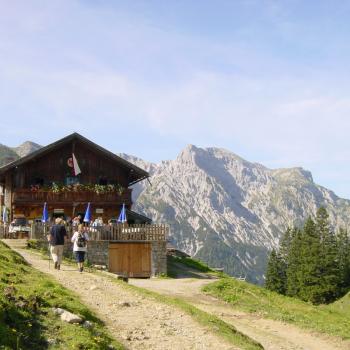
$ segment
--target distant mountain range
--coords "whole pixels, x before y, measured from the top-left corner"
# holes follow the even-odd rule
[[[35,143],[28,141],[24,142],[24,143],[17,147],[10,147],[0,144],[0,166],[4,165],[15,160],[28,154],[42,147],[42,146],[39,145]]]
[[[260,164],[249,162],[229,151],[217,148],[200,148],[189,144],[178,156],[175,160],[165,161],[158,164],[147,162],[139,158],[125,154],[117,154],[125,159],[146,170],[151,174],[151,185],[146,181],[136,184],[133,191],[134,209],[150,217],[156,222],[171,224],[171,240],[173,245],[193,256],[199,258],[214,267],[223,267],[228,274],[245,277],[249,280],[256,283],[263,283],[268,253],[272,248],[277,247],[279,239],[288,226],[301,225],[309,215],[314,215],[318,207],[325,206],[329,212],[331,221],[334,227],[347,227],[350,222],[350,201],[338,197],[331,191],[314,183],[311,173],[301,168],[277,169],[269,169]],[[12,148],[0,145],[0,164],[4,164],[4,158],[23,156],[41,147],[28,141],[18,147]]]
[[[324,205],[329,212],[331,221],[334,227],[347,227],[350,222],[350,201],[338,197],[331,191],[314,183],[311,173],[301,168],[279,169],[271,170],[260,164],[249,162],[229,151],[217,148],[200,148],[189,144],[178,156],[175,160],[161,162],[160,164],[148,163],[141,159],[123,154],[120,156],[151,172],[151,187],[146,181],[135,186],[135,208],[155,221],[169,223],[171,227],[171,236],[173,244],[193,256],[202,259],[211,266],[222,267],[231,275],[246,277],[250,282],[263,283],[267,258],[270,250],[278,245],[279,239],[288,226],[301,226],[309,215],[315,215],[317,208]]]

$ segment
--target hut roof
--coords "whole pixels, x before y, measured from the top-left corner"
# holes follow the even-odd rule
[[[18,166],[26,163],[30,161],[41,157],[51,152],[65,144],[76,140],[81,142],[93,148],[97,151],[116,162],[120,166],[129,169],[129,186],[149,177],[149,173],[133,164],[100,146],[79,134],[75,132],[63,138],[27,155],[17,160],[0,167],[0,175],[4,174],[8,171]]]

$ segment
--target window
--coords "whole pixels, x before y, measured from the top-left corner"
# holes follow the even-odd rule
[[[70,185],[79,184],[79,179],[78,177],[68,176],[65,179],[65,183],[66,185]]]
[[[103,176],[100,176],[99,181],[99,185],[104,185],[104,186],[108,184],[107,178]]]
[[[43,186],[44,184],[44,179],[39,177],[36,177],[34,180],[34,185],[38,185]]]

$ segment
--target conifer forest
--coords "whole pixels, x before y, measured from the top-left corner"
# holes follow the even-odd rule
[[[345,229],[339,228],[336,232],[330,227],[329,216],[326,209],[322,207],[317,210],[316,218],[309,217],[302,228],[288,228],[280,242],[278,249],[271,252],[268,262],[266,280],[266,288],[284,295],[294,297],[317,304],[326,304],[334,301],[347,293],[350,289],[350,241],[348,233]]]

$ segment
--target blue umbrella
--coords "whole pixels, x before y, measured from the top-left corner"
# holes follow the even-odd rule
[[[84,222],[89,223],[91,220],[91,215],[90,202],[89,202],[86,209],[85,214],[83,221]]]
[[[125,205],[123,202],[123,205],[117,221],[120,223],[125,223],[127,221],[126,212]]]
[[[8,214],[7,209],[5,206],[3,209],[2,217],[2,221],[5,223],[9,222],[8,221]]]
[[[49,221],[49,217],[48,212],[47,204],[45,201],[43,209],[42,220],[41,218],[42,223],[47,223]]]

